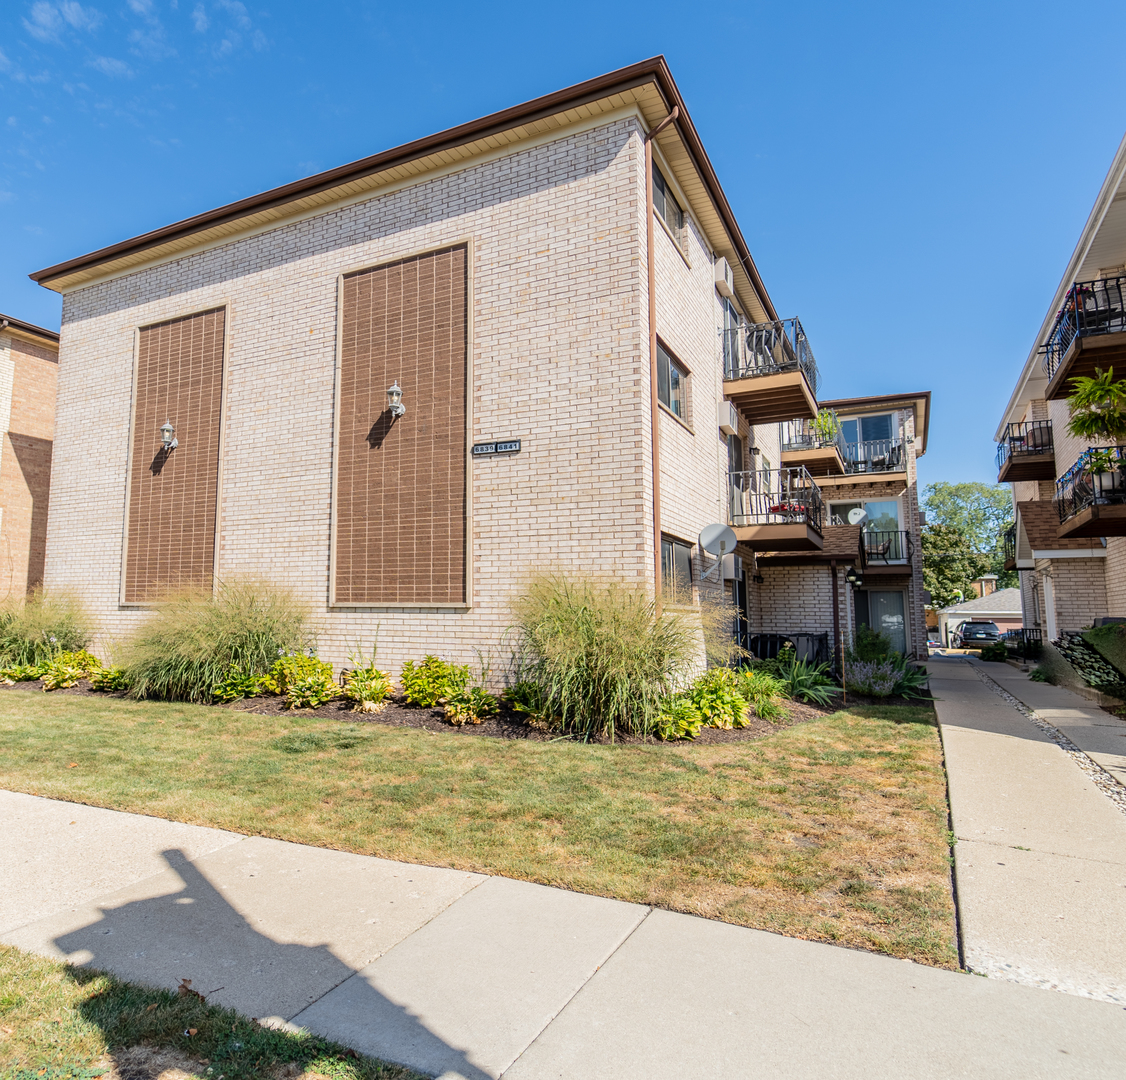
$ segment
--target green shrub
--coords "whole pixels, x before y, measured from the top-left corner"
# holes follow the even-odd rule
[[[237,700],[258,696],[263,690],[263,681],[269,676],[259,676],[247,674],[236,668],[231,670],[218,682],[212,687],[211,700],[217,703],[227,703]]]
[[[444,709],[447,719],[455,726],[461,726],[465,724],[481,724],[486,716],[497,712],[498,704],[496,697],[486,691],[484,687],[479,685],[468,685],[459,687],[452,691],[445,700]]]
[[[469,686],[470,672],[468,665],[458,665],[427,654],[421,663],[416,664],[410,660],[404,664],[400,678],[408,703],[430,708],[443,703],[453,694]]]
[[[859,624],[856,629],[851,646],[845,650],[845,660],[865,663],[879,661],[892,656],[895,652],[890,637],[881,631],[865,624]]]
[[[643,587],[583,580],[576,582],[560,576],[536,576],[512,606],[523,655],[528,658],[531,676],[543,690],[546,714],[557,718],[563,730],[587,737],[604,735],[612,740],[618,732],[644,735],[653,731],[664,705],[677,683],[682,683],[699,655],[699,633],[681,613],[660,611]]]
[[[1052,683],[1052,679],[1047,671],[1043,667],[1037,666],[1030,672],[1029,677],[1032,681],[1036,681],[1042,683]]]
[[[129,685],[124,668],[118,667],[108,667],[92,673],[91,678],[92,688],[99,691],[114,692],[128,691]]]
[[[784,694],[784,684],[775,676],[756,666],[742,669],[739,673],[739,691],[749,703],[760,718],[773,723],[784,716],[784,711],[778,700]]]
[[[391,692],[393,683],[389,673],[375,667],[375,650],[373,646],[371,658],[352,656],[350,660],[355,666],[345,673],[342,680],[344,696],[353,703],[353,710],[360,712],[376,712],[385,707],[386,701]]]
[[[780,651],[777,661],[777,678],[781,684],[783,694],[792,699],[824,706],[831,704],[833,696],[842,692],[831,676],[828,664],[818,664],[798,659],[795,650],[785,649]]]
[[[546,713],[546,701],[544,691],[536,681],[523,678],[504,691],[502,698],[511,710],[526,714],[529,723],[538,724],[550,724],[550,718]]]
[[[730,668],[712,668],[697,678],[686,693],[681,696],[690,701],[701,718],[704,726],[726,729],[745,727],[748,721],[749,701],[743,694],[740,676]]]
[[[125,645],[125,671],[134,698],[211,702],[215,689],[235,671],[248,676],[265,676],[280,656],[304,651],[311,643],[306,609],[290,591],[257,581],[238,579],[221,583],[214,595],[208,589],[194,588],[178,591],[157,605],[157,610],[133,635]]]
[[[1008,650],[1004,644],[998,642],[983,646],[980,653],[981,660],[989,662],[1005,662],[1008,658]]]
[[[317,708],[341,694],[341,688],[334,679],[331,665],[324,663],[320,669],[290,678],[287,682],[285,694],[288,708]]]
[[[310,676],[326,674],[331,678],[333,673],[332,666],[307,653],[282,656],[274,661],[268,672],[258,681],[263,692],[286,696],[292,683]]]
[[[929,673],[925,667],[912,664],[904,658],[898,658],[897,663],[897,680],[893,688],[893,695],[900,696],[911,699],[924,699],[926,696],[917,692],[929,683]]]
[[[17,664],[0,670],[0,678],[6,686],[17,682],[39,680],[46,671],[46,663],[42,664]]]
[[[39,592],[24,600],[10,601],[0,608],[0,665],[5,667],[41,665],[60,653],[84,650],[92,638],[92,623],[80,601],[65,594],[47,594]]]
[[[82,679],[90,676],[101,669],[101,662],[84,650],[61,652],[44,665],[42,677],[44,691],[74,687]]]
[[[703,718],[691,699],[683,697],[675,697],[667,700],[659,714],[655,726],[655,732],[659,738],[666,741],[695,738],[703,725]]]
[[[900,671],[893,657],[886,656],[872,660],[858,660],[846,658],[844,664],[844,681],[847,688],[855,692],[877,697],[887,697],[893,694],[900,677]]]

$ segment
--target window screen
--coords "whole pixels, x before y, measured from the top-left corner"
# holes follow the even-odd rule
[[[662,538],[661,547],[662,583],[662,593],[676,602],[691,603],[692,595],[691,546],[676,540]]]
[[[682,243],[682,234],[684,223],[684,213],[676,201],[665,179],[658,168],[654,165],[653,172],[653,189],[654,207],[678,241]]]
[[[681,419],[687,422],[687,372],[659,342],[658,345],[658,399]]]

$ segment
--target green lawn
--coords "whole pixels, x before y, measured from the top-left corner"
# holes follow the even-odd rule
[[[260,1080],[264,1077],[346,1080],[422,1080],[414,1071],[364,1058],[349,1050],[313,1036],[270,1030],[229,1010],[203,1004],[196,998],[126,984],[107,974],[69,966],[0,945],[0,1078],[7,1080],[89,1080],[100,1076],[132,1080],[155,1077],[166,1069],[214,1080]]]
[[[509,741],[293,715],[271,717],[224,709],[12,690],[0,693],[0,788],[396,859],[498,874],[629,900],[812,939],[854,945],[949,968],[957,965],[950,881],[945,780],[933,710],[928,707],[857,707],[746,743],[588,746],[571,742]]]

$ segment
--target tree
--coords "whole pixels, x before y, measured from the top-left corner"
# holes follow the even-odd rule
[[[1012,496],[1008,487],[977,482],[955,483],[939,482],[927,486],[924,491],[923,506],[929,516],[923,539],[925,569],[928,544],[927,530],[940,526],[952,532],[932,533],[929,546],[937,559],[939,550],[945,550],[960,568],[954,571],[952,580],[960,580],[964,570],[972,566],[982,566],[973,576],[990,573],[998,576],[998,588],[1013,587],[1018,583],[1016,571],[1004,571],[1003,533],[1013,520]],[[936,564],[935,571],[940,581],[950,577]],[[931,588],[933,602],[940,607],[935,590]]]
[[[1071,381],[1073,389],[1068,398],[1070,417],[1068,428],[1070,434],[1087,441],[1102,439],[1118,442],[1126,435],[1126,380],[1114,381],[1112,367],[1105,372],[1097,368],[1095,377],[1076,376]]]
[[[991,571],[989,557],[976,552],[965,534],[955,526],[929,522],[922,530],[922,542],[924,586],[931,594],[931,602],[938,609],[973,597],[972,581]]]

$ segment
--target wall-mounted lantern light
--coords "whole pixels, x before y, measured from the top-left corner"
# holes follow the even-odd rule
[[[177,448],[179,442],[174,436],[175,429],[169,420],[166,420],[164,424],[159,428],[162,446],[167,452]]]
[[[387,390],[389,409],[393,417],[402,417],[406,411],[405,407],[402,403],[402,390],[396,380],[391,387]]]
[[[850,567],[846,574],[846,581],[855,588],[859,588],[863,584],[863,580],[861,576],[854,567]]]

